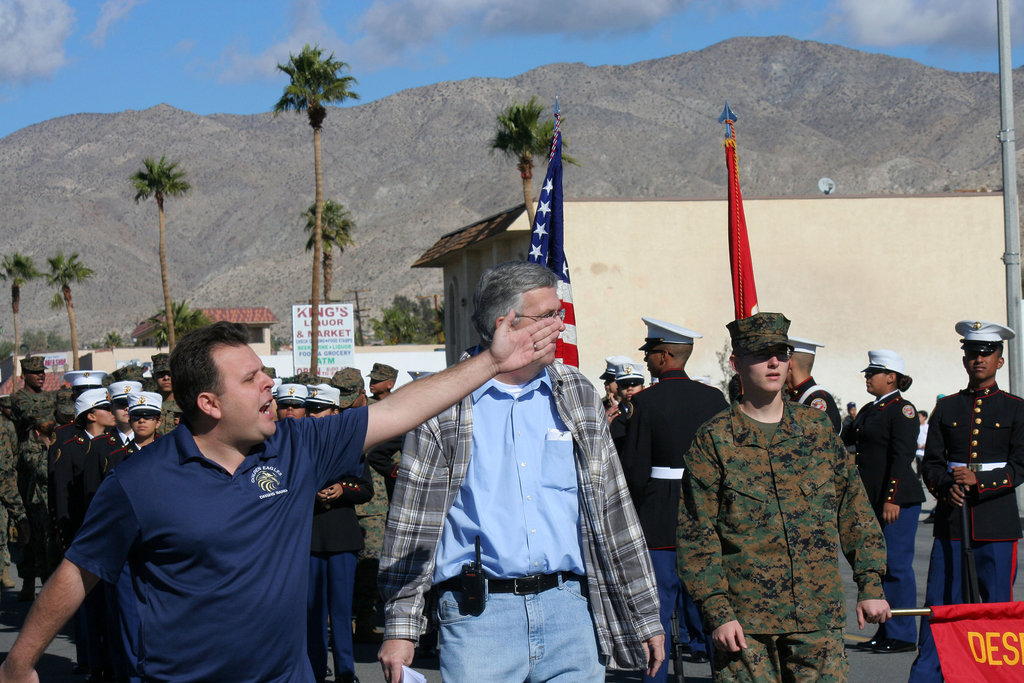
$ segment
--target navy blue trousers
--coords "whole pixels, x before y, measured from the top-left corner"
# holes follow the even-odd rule
[[[655,677],[642,676],[644,682],[664,683],[667,679],[671,646],[671,617],[674,610],[678,615],[680,638],[688,642],[692,652],[703,652],[711,656],[710,637],[704,633],[701,616],[697,606],[687,593],[678,575],[676,550],[649,550],[657,585],[660,609],[660,620],[665,631],[666,660],[660,668]]]
[[[310,557],[309,582],[307,601],[307,651],[316,681],[324,681],[327,672],[328,616],[330,616],[330,645],[333,653],[334,673],[335,680],[339,680],[344,674],[354,674],[354,656],[352,634],[352,605],[357,555],[356,552],[312,553]]]
[[[883,587],[886,599],[891,608],[906,608],[917,607],[917,588],[913,565],[915,546],[915,539],[921,508],[921,504],[902,506],[898,518],[894,523],[882,526],[887,552],[887,570],[883,580]],[[894,618],[880,625],[875,637],[879,639],[892,639],[908,642],[915,642],[918,632],[915,617],[903,616]]]
[[[976,542],[973,545],[982,602],[1012,602],[1012,588],[1016,571],[1017,541],[1004,541]],[[962,547],[960,540],[935,538],[931,552],[926,593],[926,606],[963,603]],[[913,664],[909,679],[909,683],[941,683],[943,679],[939,660],[933,640],[928,617],[922,617],[918,642],[919,652]]]

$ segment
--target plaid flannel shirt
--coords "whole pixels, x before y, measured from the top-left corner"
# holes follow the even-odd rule
[[[574,368],[557,363],[547,367],[559,416],[573,435],[582,522],[583,555],[587,576],[587,585],[599,649],[608,667],[634,670],[646,668],[648,656],[644,641],[663,632],[659,619],[659,603],[653,571],[644,537],[629,495],[598,394],[588,380]],[[388,519],[380,564],[379,586],[386,603],[385,638],[417,640],[428,629],[427,596],[432,586],[436,552],[446,517],[466,474],[472,446],[472,396],[417,427],[407,437]]]

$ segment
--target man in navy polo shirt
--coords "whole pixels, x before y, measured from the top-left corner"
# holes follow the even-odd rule
[[[35,602],[16,643],[0,669],[0,681],[38,681],[33,667],[45,648],[99,580],[115,583],[126,561],[131,569],[141,625],[138,668],[145,681],[244,681],[313,682],[305,645],[305,604],[313,495],[328,482],[359,472],[364,448],[405,432],[449,406],[497,374],[522,367],[545,355],[561,329],[560,321],[551,319],[513,327],[514,312],[510,312],[489,351],[395,393],[388,401],[319,420],[274,421],[270,380],[241,326],[219,322],[182,337],[170,359],[176,397],[185,417],[178,429],[119,466],[104,480],[71,547]]]

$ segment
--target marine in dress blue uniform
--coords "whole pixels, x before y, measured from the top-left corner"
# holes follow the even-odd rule
[[[908,389],[912,380],[905,374],[904,360],[893,351],[883,349],[869,352],[869,365],[863,370],[869,392],[876,396],[875,401],[862,407],[842,437],[845,443],[856,447],[856,463],[868,497],[885,537],[887,567],[883,582],[886,599],[893,608],[916,607],[917,589],[913,566],[915,539],[924,492],[913,469],[919,425],[916,408],[901,395],[900,388]],[[874,637],[860,647],[879,653],[907,652],[915,649],[916,625],[913,617],[903,616],[893,618],[880,625]]]
[[[367,464],[359,477],[344,477],[324,487],[315,495],[310,554],[309,585],[307,596],[307,651],[315,680],[320,683],[326,679],[328,640],[333,654],[334,680],[339,683],[350,683],[355,680],[352,624],[353,592],[358,553],[364,546],[364,539],[355,511],[355,505],[369,501],[375,493]],[[340,391],[336,387],[322,384],[309,387],[309,396],[305,404],[306,416],[318,418],[339,414]]]
[[[842,420],[837,406],[832,396],[825,387],[818,385],[811,375],[818,348],[824,348],[823,344],[797,337],[789,336],[789,342],[793,349],[787,377],[787,399],[815,408],[826,413],[832,423],[834,431],[838,434],[842,431]]]
[[[698,661],[707,661],[711,651],[698,609],[686,593],[676,570],[676,529],[685,456],[697,430],[706,420],[727,407],[727,402],[719,390],[689,379],[684,368],[693,348],[694,341],[703,335],[679,325],[644,317],[649,332],[642,347],[650,374],[659,381],[635,396],[621,458],[626,481],[642,527],[655,571],[660,603],[660,617],[666,634],[671,634],[670,623],[672,612],[682,607],[681,627],[685,625],[692,656]],[[653,679],[645,676],[644,680],[666,681],[668,666],[662,666]]]
[[[617,452],[622,456],[628,425],[633,415],[633,408],[632,399],[638,392],[643,390],[644,377],[639,365],[630,359],[621,363],[615,370],[614,381],[616,388],[616,396],[617,402],[612,410],[607,413],[610,417],[609,430]]]
[[[962,565],[962,540],[968,532],[975,558],[982,602],[1011,602],[1021,528],[1014,490],[1024,479],[1024,400],[1000,389],[994,380],[997,370],[1003,366],[1002,341],[1014,338],[1014,331],[996,323],[966,320],[957,323],[954,330],[962,336],[963,364],[968,376],[967,388],[939,400],[930,418],[922,470],[923,480],[937,501],[925,605],[964,603]],[[909,680],[917,683],[936,682],[944,680],[927,618],[922,618],[919,639],[919,654],[912,667]],[[967,505],[969,529],[963,530],[961,525],[961,505]]]

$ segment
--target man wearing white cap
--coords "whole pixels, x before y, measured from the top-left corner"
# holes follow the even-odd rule
[[[118,447],[120,440],[109,431],[116,426],[107,390],[103,388],[85,388],[75,400],[75,419],[70,429],[64,432],[64,439],[51,446],[48,456],[50,465],[49,492],[50,508],[58,550],[62,553],[70,546],[82,523],[89,505],[102,480],[102,467],[109,454]],[[87,665],[94,675],[102,677],[102,670],[110,666],[107,650],[102,645],[102,636],[106,629],[104,614],[105,596],[102,588],[94,592],[76,613],[75,624],[75,638],[78,664]]]
[[[708,661],[710,652],[697,607],[687,594],[678,577],[676,551],[676,530],[681,484],[685,458],[697,429],[708,419],[729,406],[719,389],[689,379],[685,371],[685,366],[693,350],[694,340],[703,337],[699,333],[676,324],[644,317],[647,328],[645,343],[640,347],[652,377],[659,381],[633,398],[634,413],[628,424],[622,460],[624,474],[643,529],[657,580],[662,624],[668,634],[672,612],[681,608],[692,658],[699,662]],[[667,666],[655,675],[644,680],[665,681],[667,674]]]
[[[71,387],[74,391],[76,397],[84,391],[88,389],[99,388],[103,386],[103,381],[107,374],[105,371],[81,370],[83,371],[71,371],[64,373],[64,379]]]
[[[616,395],[617,403],[614,409],[607,412],[610,417],[609,429],[618,453],[621,455],[629,421],[633,413],[632,398],[643,389],[644,381],[644,376],[638,364],[630,360],[628,360],[617,367],[614,378],[614,383],[617,388]]]
[[[302,384],[286,383],[278,387],[275,395],[277,406],[277,419],[296,418],[304,417],[306,413],[305,404],[309,394],[308,387]]]
[[[999,389],[994,378],[1004,363],[1002,341],[1014,339],[1014,332],[1001,324],[966,319],[957,323],[954,330],[962,337],[963,365],[968,377],[967,388],[939,399],[931,416],[922,468],[923,480],[937,501],[925,603],[929,606],[967,602],[962,592],[962,540],[968,534],[976,561],[978,586],[982,602],[1011,602],[1021,525],[1014,489],[1024,481],[1024,400]],[[920,652],[911,669],[910,682],[943,681],[943,677],[928,619],[922,616],[918,645]],[[962,506],[967,505],[968,530],[961,527]]]
[[[632,359],[627,356],[620,356],[610,356],[605,359],[606,365],[606,369],[599,378],[604,382],[605,395],[602,400],[605,409],[611,412],[613,408],[617,407],[619,400],[617,395],[618,389],[615,377],[620,366],[625,363],[631,363]]]
[[[138,381],[125,381],[113,382],[109,385],[108,390],[112,406],[112,410],[115,420],[115,434],[120,439],[122,447],[126,446],[132,441],[133,435],[129,414],[130,397],[142,391],[143,385]]]
[[[831,421],[835,431],[838,435],[842,428],[842,421],[839,410],[831,394],[823,387],[817,384],[811,375],[817,348],[824,348],[823,344],[801,338],[790,336],[789,340],[793,350],[787,377],[787,391],[789,400],[804,404],[825,412]]]

